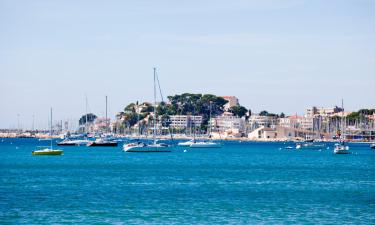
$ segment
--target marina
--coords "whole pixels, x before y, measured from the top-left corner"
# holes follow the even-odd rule
[[[167,1],[55,1],[5,0],[0,3],[0,225],[69,224],[79,225],[176,224],[245,224],[302,224],[375,225],[375,107],[374,102],[375,66],[375,0],[347,1],[302,0],[232,1]]]
[[[163,154],[125,154],[121,146],[106,148],[102,147],[92,148],[85,146],[61,146],[64,151],[64,156],[32,157],[30,151],[40,142],[36,139],[4,139],[0,144],[0,170],[2,182],[0,184],[2,207],[9,209],[2,212],[1,221],[6,224],[34,224],[48,219],[49,223],[59,223],[63,221],[76,224],[82,223],[91,224],[101,220],[113,224],[123,220],[132,223],[232,223],[277,223],[281,220],[297,223],[329,224],[339,221],[343,223],[373,224],[373,206],[371,202],[375,193],[375,151],[371,150],[368,144],[350,144],[351,154],[344,156],[332,154],[333,143],[329,143],[330,150],[319,151],[279,149],[292,144],[280,142],[252,142],[224,141],[222,148],[205,151],[180,147],[170,147],[171,152]]]

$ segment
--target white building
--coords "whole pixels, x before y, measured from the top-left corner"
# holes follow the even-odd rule
[[[173,115],[171,116],[170,117],[170,122],[171,122],[170,126],[174,128],[183,129],[190,127],[200,127],[202,123],[203,117],[201,116],[180,115]]]
[[[236,133],[243,133],[245,130],[245,119],[234,116],[230,113],[225,113],[222,115],[211,119],[210,124],[212,131],[217,132],[221,132],[221,133],[225,132]]]
[[[290,128],[302,129],[311,130],[313,127],[313,117],[303,116],[299,116],[295,115],[293,116],[289,116],[284,118],[280,118],[279,120],[279,124],[281,127]]]
[[[275,117],[269,116],[262,116],[254,114],[250,116],[249,120],[248,124],[249,123],[250,130],[253,130],[258,128],[262,126],[267,127],[275,127],[277,123],[277,119]]]
[[[277,139],[278,137],[276,129],[266,127],[262,126],[249,133],[248,136],[248,138],[252,140],[262,140]]]
[[[307,130],[312,130],[313,128],[313,122],[314,122],[312,117],[310,117],[304,116],[301,121],[301,128]]]

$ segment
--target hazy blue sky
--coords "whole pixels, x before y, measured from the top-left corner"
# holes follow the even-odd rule
[[[16,127],[19,112],[22,128],[31,128],[31,115],[35,114],[38,126],[46,126],[50,105],[54,108],[56,119],[76,119],[85,112],[85,94],[87,94],[91,111],[100,116],[105,112],[105,95],[109,96],[109,112],[112,116],[130,101],[152,100],[152,67],[158,67],[161,84],[165,96],[182,92],[210,93],[218,95],[235,95],[240,99],[240,103],[256,112],[264,109],[277,113],[284,112],[288,114],[303,113],[307,106],[337,106],[344,97],[347,110],[356,110],[362,107],[375,107],[375,1],[369,0],[320,0],[264,0],[260,1],[244,0],[206,0],[168,1],[164,0],[108,1],[51,0],[42,1],[0,0],[0,128]]]

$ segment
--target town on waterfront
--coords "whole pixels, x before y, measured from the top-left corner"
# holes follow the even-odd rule
[[[24,225],[63,224],[85,225],[96,224],[120,225],[171,224],[233,224],[237,225],[260,224],[302,224],[375,225],[375,60],[375,0],[230,0],[196,0],[182,1],[160,0],[115,0],[109,1],[75,0],[0,0],[0,224]]]
[[[241,105],[239,99],[235,96],[217,96],[209,94],[195,94],[185,93],[180,95],[168,96],[168,100],[158,102],[154,104],[147,102],[140,103],[137,101],[126,105],[123,111],[117,113],[112,121],[109,117],[99,117],[92,113],[86,113],[76,122],[77,126],[73,126],[70,121],[53,121],[52,136],[64,138],[75,135],[82,134],[97,136],[110,134],[117,137],[150,138],[156,128],[156,134],[164,138],[187,139],[195,138],[202,139],[257,141],[301,141],[305,140],[328,141],[335,141],[341,138],[349,142],[375,142],[375,109],[360,109],[354,112],[346,111],[343,106],[322,107],[314,106],[306,109],[304,115],[288,115],[266,111],[256,112]],[[38,130],[22,129],[18,126],[18,129],[0,129],[0,137],[5,138],[10,137],[33,138],[48,138],[51,134],[50,129]],[[155,113],[157,118],[153,119]]]

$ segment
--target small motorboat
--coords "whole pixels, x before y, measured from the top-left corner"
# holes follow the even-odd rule
[[[349,151],[349,146],[345,145],[345,143],[343,142],[341,143],[339,143],[335,144],[334,150],[334,154],[347,154],[351,153]]]
[[[375,149],[375,144],[373,144],[369,147],[372,149]]]

